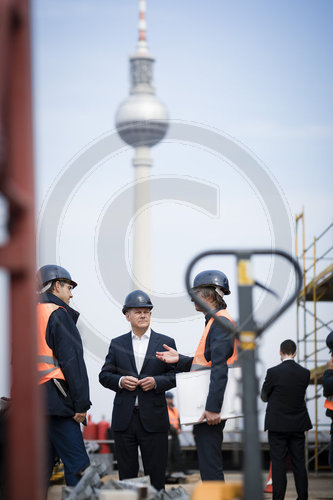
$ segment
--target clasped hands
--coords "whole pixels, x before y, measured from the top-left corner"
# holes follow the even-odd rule
[[[131,376],[124,376],[121,380],[120,384],[122,388],[127,389],[125,390],[133,391],[139,386],[141,387],[143,391],[148,391],[154,389],[156,384],[154,377],[146,377],[140,380],[135,377]]]

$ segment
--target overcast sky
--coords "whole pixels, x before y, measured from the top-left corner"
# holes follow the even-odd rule
[[[307,242],[332,221],[332,67],[332,23],[333,5],[330,0],[303,0],[271,2],[251,0],[201,2],[197,0],[147,0],[147,35],[150,52],[155,57],[154,80],[157,95],[167,107],[171,119],[183,124],[185,130],[196,123],[202,143],[168,138],[152,150],[152,175],[157,179],[172,178],[176,190],[178,179],[187,179],[210,187],[216,198],[216,205],[209,214],[198,205],[167,194],[152,206],[153,290],[161,298],[185,296],[184,273],[190,259],[201,251],[212,248],[274,246],[278,229],[272,221],[272,207],[281,206],[281,224],[288,220],[286,233],[294,234],[294,215],[305,208]],[[44,230],[40,242],[39,265],[50,263],[48,245],[54,246],[58,263],[69,269],[78,284],[72,306],[81,312],[81,327],[91,385],[92,413],[95,420],[111,414],[111,393],[99,386],[97,379],[110,339],[129,330],[120,309],[123,298],[111,293],[105,282],[99,258],[115,266],[113,251],[126,221],[121,211],[104,242],[101,238],[102,223],[107,212],[120,194],[126,193],[134,178],[132,163],[133,149],[119,145],[98,161],[76,181],[72,181],[73,162],[114,132],[116,110],[129,91],[129,55],[136,51],[138,2],[134,0],[34,0],[32,6],[37,216],[40,223],[53,192],[68,190],[57,230],[55,241]],[[175,320],[171,313],[161,321],[156,309],[153,329],[173,336],[181,352],[192,353],[202,332],[203,318],[198,314]],[[279,343],[286,338],[296,339],[295,307],[263,335],[259,351],[261,380],[267,367],[279,362]],[[263,172],[254,180],[238,165],[206,146],[202,129],[226,137],[250,158],[255,158]],[[198,270],[208,267],[220,268],[228,274],[232,293],[228,301],[229,313],[237,319],[238,313],[234,261],[216,258],[199,265]],[[131,264],[132,220],[125,228],[126,237],[122,243],[128,274],[114,279],[128,284]],[[280,197],[268,204],[260,182],[266,175]],[[267,282],[272,263],[267,260],[255,264],[256,277]],[[320,314],[328,320],[328,309],[321,305]],[[279,292],[283,296],[291,284],[286,282]],[[101,258],[98,253],[99,244],[105,250]],[[323,329],[320,334],[322,341],[328,332]]]

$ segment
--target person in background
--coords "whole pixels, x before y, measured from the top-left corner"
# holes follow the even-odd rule
[[[329,463],[333,472],[333,331],[326,337],[326,343],[330,353],[331,357],[327,364],[327,368],[324,372],[322,382],[324,393],[324,395],[326,398],[325,402],[326,414],[331,419],[331,423],[330,436],[331,434],[329,453]]]
[[[168,447],[168,457],[167,476],[170,480],[173,479],[185,479],[184,466],[184,462],[180,445],[179,436],[181,432],[181,427],[180,422],[179,415],[178,411],[173,402],[174,396],[170,391],[165,394],[167,405],[170,425]]]
[[[286,458],[289,453],[298,496],[298,500],[308,500],[308,481],[305,460],[305,432],[312,427],[305,401],[305,395],[310,379],[310,371],[297,364],[294,359],[296,355],[296,345],[294,341],[288,339],[280,344],[280,356],[282,363],[267,370],[265,380],[261,392],[261,399],[267,403],[265,422],[265,430],[268,430],[268,437],[272,466],[273,500],[284,500],[287,486],[286,463]]]
[[[79,313],[69,306],[72,295],[72,290],[77,286],[66,269],[56,265],[47,265],[40,268],[37,274],[39,301],[37,308],[38,349],[38,363],[39,383],[45,392],[49,454],[48,461],[47,477],[50,478],[57,457],[61,458],[64,465],[66,485],[75,486],[79,480],[84,469],[91,465],[84,444],[80,424],[85,422],[87,411],[91,405],[89,394],[89,383],[83,355],[83,349],[81,337],[76,325]]]

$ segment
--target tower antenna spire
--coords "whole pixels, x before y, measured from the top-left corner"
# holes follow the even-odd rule
[[[148,52],[148,49],[146,35],[147,28],[146,19],[146,0],[139,0],[139,12],[138,33],[139,33],[138,40],[137,48],[139,53],[144,54]]]
[[[157,98],[153,84],[153,68],[154,58],[149,53],[146,38],[146,0],[139,0],[139,18],[137,52],[130,57],[130,75],[131,81],[130,94],[119,106],[116,117],[116,124],[120,137],[128,144],[134,148],[133,164],[135,171],[135,180],[134,207],[135,221],[133,227],[133,270],[132,287],[141,289],[151,293],[152,289],[152,268],[150,204],[150,182],[152,163],[150,149],[162,141],[168,131],[168,113],[164,104]],[[144,211],[142,207],[148,207]]]

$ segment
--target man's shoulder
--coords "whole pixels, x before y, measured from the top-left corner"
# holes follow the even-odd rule
[[[123,334],[112,339],[111,342],[114,344],[120,344],[124,342],[129,339],[131,332],[126,332],[128,333]]]
[[[277,371],[281,370],[282,371],[289,371],[294,373],[292,374],[298,374],[304,376],[310,376],[310,371],[295,361],[293,360],[287,360],[274,367]]]
[[[305,373],[309,374],[310,376],[310,370],[306,368],[299,364],[300,363],[295,362],[295,364],[298,368],[299,369]]]
[[[161,333],[159,333],[153,330],[151,330],[152,335],[159,341],[168,345],[168,343],[173,342],[174,342],[174,339],[171,337]]]
[[[283,363],[280,363],[272,367],[268,368],[267,373],[274,373],[279,371],[284,368],[282,367]]]
[[[290,363],[295,371],[297,371],[301,374],[305,376],[310,376],[310,370],[304,367],[300,364],[295,361],[291,362],[293,363]]]

